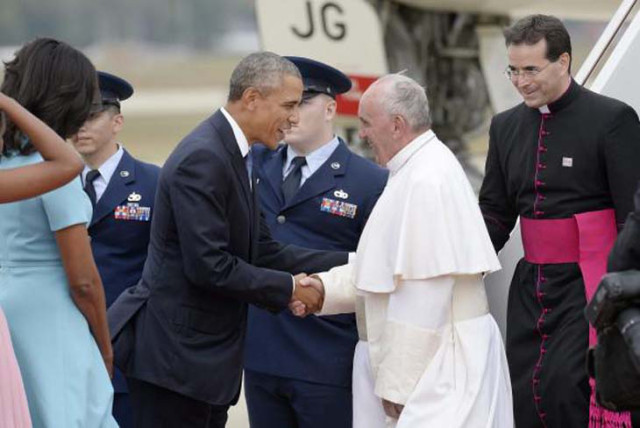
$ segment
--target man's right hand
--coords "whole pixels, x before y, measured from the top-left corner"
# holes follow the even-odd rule
[[[296,276],[296,286],[290,307],[293,314],[300,317],[304,317],[312,313],[320,311],[323,305],[324,299],[324,289],[322,283],[318,277],[304,277]]]

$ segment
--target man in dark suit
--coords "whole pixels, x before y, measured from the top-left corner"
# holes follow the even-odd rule
[[[367,219],[386,183],[388,172],[377,165],[351,152],[344,142],[334,134],[334,120],[336,113],[336,95],[348,91],[352,85],[349,78],[337,69],[307,58],[287,57],[300,69],[304,85],[299,121],[286,133],[284,145],[274,152],[258,145],[252,150],[253,164],[260,181],[259,192],[261,207],[274,238],[280,241],[317,249],[354,252]],[[252,306],[249,311],[245,360],[245,394],[252,428],[281,428],[314,427],[350,428],[352,424],[352,406],[351,383],[354,349],[358,339],[355,316],[351,314],[300,319],[287,312],[274,316],[266,311]]]
[[[122,292],[139,281],[147,254],[150,232],[150,224],[160,167],[134,159],[118,142],[118,136],[124,123],[120,102],[129,98],[133,93],[133,87],[124,79],[105,72],[98,72],[103,110],[91,116],[72,139],[72,143],[81,156],[86,165],[82,175],[83,185],[94,207],[92,219],[88,230],[91,237],[91,247],[104,286],[107,306],[111,305]],[[121,428],[133,427],[133,418],[125,379],[121,372],[116,369],[113,382],[115,392],[113,414]]]
[[[149,252],[141,281],[118,298],[108,311],[116,363],[128,378],[136,422],[138,427],[223,427],[226,421],[228,407],[238,401],[248,302],[276,312],[285,309],[294,298],[314,308],[321,305],[319,293],[309,293],[309,288],[295,286],[296,280],[288,273],[312,272],[347,262],[347,253],[314,251],[274,242],[257,206],[256,180],[252,179],[247,155],[252,144],[259,141],[275,149],[287,130],[298,121],[302,84],[298,69],[289,61],[272,53],[262,52],[245,57],[232,72],[228,103],[190,133],[170,155],[161,172],[156,199]]]

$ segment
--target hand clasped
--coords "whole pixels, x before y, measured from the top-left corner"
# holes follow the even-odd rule
[[[289,308],[294,315],[302,318],[310,314],[320,311],[322,308],[324,300],[324,289],[321,280],[316,277],[309,277],[303,274],[295,275],[296,285],[295,291],[289,306]]]
[[[382,402],[384,410],[386,415],[394,419],[399,419],[400,416],[404,408],[404,406],[403,405],[392,402],[382,398]]]

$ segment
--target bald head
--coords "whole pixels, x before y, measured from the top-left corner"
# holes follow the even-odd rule
[[[360,101],[359,114],[361,124],[360,138],[372,147],[380,164],[384,165],[398,152],[415,138],[429,129],[431,125],[428,102],[425,90],[414,80],[406,76],[398,74],[390,74],[379,79],[366,90]]]

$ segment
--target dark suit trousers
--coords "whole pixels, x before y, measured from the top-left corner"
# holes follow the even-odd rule
[[[124,393],[115,392],[114,396],[113,407],[113,415],[117,422],[120,428],[134,428],[133,416],[129,394],[128,392]]]
[[[227,420],[227,413],[229,406],[215,406],[180,394],[147,382],[127,377],[136,428],[224,428]]]

